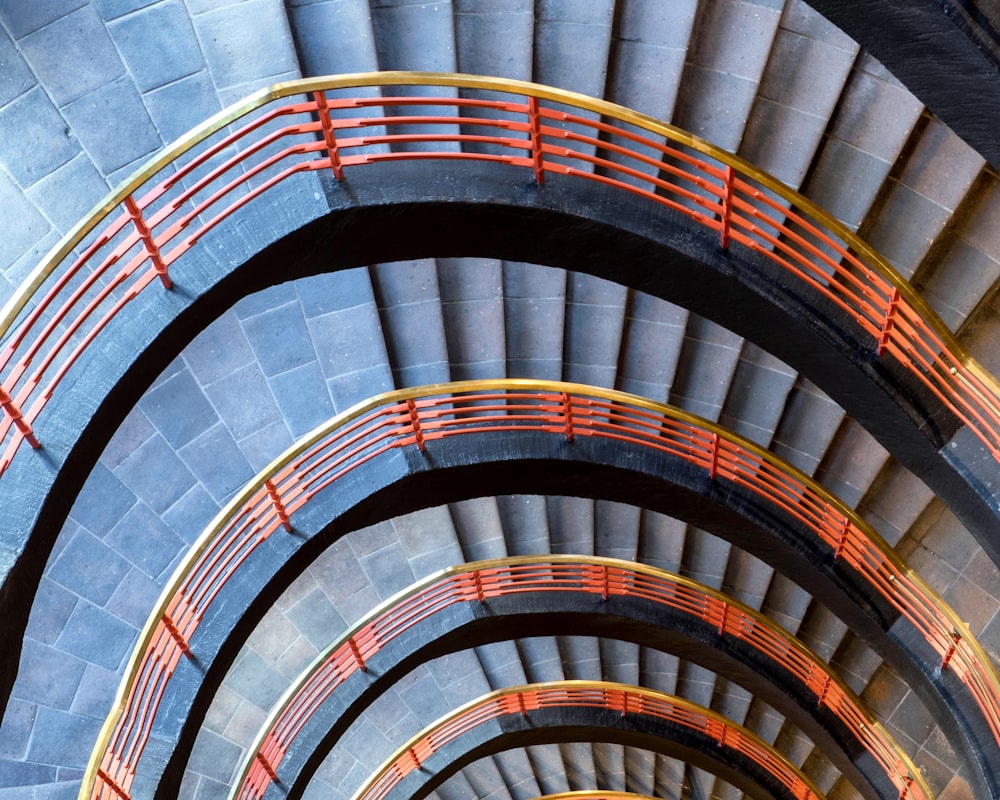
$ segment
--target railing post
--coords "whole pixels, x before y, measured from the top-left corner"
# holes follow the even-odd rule
[[[485,594],[480,571],[475,569],[474,574],[474,578],[477,596],[480,603],[485,603]]]
[[[279,783],[278,777],[276,771],[262,752],[258,751],[256,755],[256,758],[265,772],[274,783]]]
[[[418,411],[415,402],[412,398],[407,398],[406,403],[413,432],[418,449],[422,452],[425,450],[425,444],[424,435],[422,430]]]
[[[97,772],[97,776],[116,796],[122,800],[130,800],[130,794],[123,788],[105,771],[99,768]]]
[[[839,560],[845,551],[851,528],[850,519],[845,515],[839,534],[838,542],[834,551],[834,560]]]
[[[571,398],[568,393],[564,392],[561,395],[563,419],[564,419],[564,434],[567,442],[572,442],[574,438],[574,427],[573,410]]]
[[[313,93],[324,136],[324,140],[328,151],[331,168],[338,181],[343,181],[344,177],[343,168],[334,129],[330,115],[326,96],[324,91],[320,90]]]
[[[293,529],[286,509],[281,500],[275,485],[270,479],[267,479],[264,484],[270,498],[277,514],[284,528],[288,532],[292,532]]]
[[[359,647],[354,638],[355,637],[350,637],[347,642],[352,654],[359,669],[363,672],[367,672],[367,667]]]
[[[193,659],[193,655],[188,642],[183,636],[178,628],[169,615],[163,614],[161,619],[168,633],[188,659]]]
[[[724,250],[729,248],[731,226],[732,208],[732,204],[735,176],[735,170],[731,165],[727,165],[725,169],[723,187],[723,191],[721,199],[721,216],[720,239],[721,246]]]
[[[538,185],[544,185],[543,145],[541,134],[541,120],[539,110],[539,102],[537,97],[528,96],[529,130],[534,177]]]
[[[722,606],[720,618],[718,625],[718,632],[720,636],[724,636],[726,632],[726,628],[728,620],[729,604],[724,601],[720,601]]]
[[[173,284],[168,272],[167,266],[163,260],[159,249],[150,230],[143,217],[142,212],[132,195],[128,195],[124,200],[125,207],[136,229],[153,266],[166,289],[171,289]]]
[[[720,438],[717,433],[712,433],[710,439],[711,443],[711,447],[709,469],[709,478],[714,481],[717,478],[719,450],[719,442]]]
[[[950,635],[951,642],[947,650],[943,656],[940,668],[941,672],[945,670],[956,652],[958,643],[962,641],[962,636],[957,630],[953,630]]]
[[[901,297],[899,287],[894,287],[889,299],[889,303],[882,325],[881,334],[876,353],[877,357],[882,357],[891,338],[891,332],[894,325],[894,321]]]
[[[9,417],[16,428],[33,449],[40,449],[41,445],[36,437],[30,424],[23,418],[23,414],[13,401],[11,397],[0,384],[0,406],[5,414]]]

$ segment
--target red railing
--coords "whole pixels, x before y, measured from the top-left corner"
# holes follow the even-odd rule
[[[290,746],[319,708],[353,675],[366,669],[368,661],[397,637],[450,606],[463,603],[484,603],[491,599],[524,593],[551,592],[590,593],[607,599],[612,596],[638,598],[687,614],[718,629],[719,635],[745,642],[782,667],[814,694],[815,705],[828,708],[870,755],[900,795],[916,800],[930,800],[932,795],[911,762],[881,725],[864,710],[859,700],[817,656],[766,617],[714,590],[690,580],[638,564],[593,557],[536,556],[475,563],[447,570],[444,574],[427,579],[365,617],[324,653],[301,675],[269,717],[250,752],[230,797],[240,800],[260,800],[273,780]]]
[[[94,797],[113,798],[127,792],[165,686],[213,599],[258,547],[274,533],[289,528],[296,512],[351,471],[392,450],[409,447],[422,449],[445,437],[511,435],[530,431],[562,437],[569,441],[590,437],[630,444],[683,460],[704,470],[710,479],[729,481],[754,494],[759,500],[793,517],[828,547],[833,558],[842,560],[868,581],[871,592],[882,597],[908,621],[940,657],[939,669],[953,671],[961,680],[995,738],[1000,742],[1000,682],[986,654],[944,601],[904,564],[864,521],[807,476],[752,443],[693,415],[620,392],[557,382],[509,379],[501,381],[474,381],[394,391],[359,404],[310,434],[243,490],[223,509],[175,574],[144,631],[122,690],[92,759]]]
[[[44,406],[96,336],[137,295],[156,282],[169,289],[175,269],[183,282],[183,256],[204,236],[249,203],[295,175],[326,171],[339,181],[360,165],[403,159],[495,161],[529,170],[539,184],[554,173],[608,185],[671,209],[717,232],[724,248],[733,240],[771,259],[794,282],[807,285],[858,323],[878,355],[889,353],[982,440],[1000,461],[1000,391],[994,379],[964,353],[956,340],[918,295],[867,245],[809,201],[743,161],[683,131],[615,105],[546,87],[483,77],[418,73],[379,73],[281,83],[216,116],[152,160],[84,220],[47,257],[0,313],[0,475],[25,441],[37,448],[46,436],[33,430]],[[476,90],[504,93],[507,99],[464,97],[343,97],[343,89],[429,84],[443,91]]]
[[[679,698],[643,688],[614,683],[579,681],[564,681],[515,687],[494,692],[441,719],[408,742],[353,796],[351,800],[385,800],[398,785],[442,748],[480,726],[503,717],[526,716],[534,710],[556,708],[591,708],[615,711],[623,716],[648,717],[693,730],[715,741],[718,748],[733,751],[754,762],[785,788],[791,797],[801,800],[821,800],[824,796],[806,776],[780,753],[746,729],[727,720],[707,709]]]

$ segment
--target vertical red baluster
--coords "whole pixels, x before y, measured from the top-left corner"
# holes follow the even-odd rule
[[[543,146],[541,134],[541,120],[539,110],[539,100],[531,95],[528,99],[529,125],[530,139],[534,176],[537,184],[542,185],[544,181]]]
[[[265,480],[265,486],[277,514],[285,530],[290,533],[293,530],[288,513],[281,500],[276,487],[270,479]]]
[[[407,398],[406,403],[409,414],[410,420],[416,443],[420,451],[425,451],[425,444],[424,435],[422,430],[418,411],[415,402],[412,398]]]
[[[564,434],[567,441],[572,442],[574,438],[574,427],[573,410],[571,398],[567,392],[561,393],[562,406],[562,410],[564,421]]]
[[[194,658],[187,641],[180,632],[179,628],[167,614],[162,615],[162,621],[167,631],[187,658]]]
[[[125,207],[134,224],[148,256],[161,281],[166,289],[171,289],[173,285],[168,273],[168,268],[162,257],[151,231],[143,218],[141,210],[131,194],[124,199]]]
[[[359,647],[354,638],[352,637],[348,639],[348,645],[359,669],[363,672],[367,672],[367,667]]]
[[[884,320],[883,319],[881,334],[877,349],[877,357],[882,356],[891,338],[891,332],[894,325],[894,320],[901,297],[900,292],[898,287],[894,287],[890,297]]]
[[[342,181],[344,177],[343,168],[339,152],[339,147],[335,136],[335,132],[330,115],[326,96],[324,91],[316,91],[314,95],[326,146],[328,151],[331,168],[337,180]]]
[[[956,651],[958,643],[961,641],[962,637],[958,631],[953,631],[950,635],[951,641],[949,647],[943,656],[940,669],[943,672],[947,667],[954,655]]]
[[[261,766],[273,782],[278,783],[278,777],[276,771],[267,759],[262,752],[257,752],[256,757]]]
[[[30,425],[24,418],[20,410],[15,404],[9,394],[0,385],[0,406],[11,420],[17,429],[33,449],[39,449],[41,446]]]
[[[721,199],[721,219],[720,238],[722,249],[728,249],[730,240],[733,191],[734,187],[735,171],[732,166],[727,165],[725,169],[723,188],[723,193]]]
[[[711,480],[715,480],[717,476],[719,449],[719,436],[717,433],[713,433],[710,438],[711,446],[709,470],[709,476]]]

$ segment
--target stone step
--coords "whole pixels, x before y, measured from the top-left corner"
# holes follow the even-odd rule
[[[396,387],[444,383],[451,379],[440,292],[438,287],[436,263],[432,258],[375,266],[371,269],[373,288]]]
[[[641,292],[630,291],[628,295],[620,355],[618,364],[617,389],[661,402],[667,402],[675,377],[688,316],[688,310]]]
[[[858,53],[858,45],[801,0],[790,0],[782,12],[775,37],[739,147],[739,155],[794,188],[800,186],[810,166]]]
[[[624,323],[627,290],[618,284],[582,273],[569,273],[567,281],[563,347],[563,380],[608,388],[615,388]]]
[[[506,336],[507,374],[511,377],[535,378],[557,380],[562,379],[567,289],[567,274],[564,270],[514,262],[503,262],[504,325]]]
[[[468,380],[504,377],[506,373],[506,339],[504,315],[503,269],[500,261],[487,259],[437,259],[437,277],[451,380]]]
[[[865,219],[894,164],[913,132],[923,110],[922,105],[871,56],[863,53],[855,64],[809,174],[803,185],[804,193],[849,228],[856,231]]]
[[[671,122],[732,152],[738,150],[775,39],[785,2],[781,0],[754,2],[747,0],[703,0],[699,6],[679,92]]]
[[[732,382],[743,346],[741,337],[691,312],[687,318],[685,335],[680,351],[677,368],[670,392],[669,403],[712,421],[718,421]]]

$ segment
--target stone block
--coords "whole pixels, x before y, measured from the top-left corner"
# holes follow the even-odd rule
[[[311,277],[289,284],[298,297],[306,318],[320,317],[329,313],[366,305],[374,304],[374,294],[368,268],[361,267]]]
[[[61,107],[116,80],[125,74],[124,67],[104,24],[93,5],[84,4],[81,8],[60,18],[21,39],[19,44],[28,62],[57,105]]]
[[[360,306],[335,312],[309,320],[309,327],[319,362],[325,377],[332,378],[348,372],[365,371],[382,368],[388,373],[388,356],[380,322],[376,309],[372,306]]]
[[[132,563],[153,579],[159,577],[176,558],[183,548],[184,541],[174,533],[160,517],[155,514],[144,504],[138,502],[118,523],[106,538],[107,542]]]
[[[554,359],[561,360],[563,349],[565,302],[562,298],[516,298],[507,297],[505,304],[506,349],[508,361],[530,359]]]
[[[71,518],[99,537],[108,532],[115,523],[136,501],[135,494],[126,487],[107,467],[98,463],[91,472],[71,512]]]
[[[324,0],[320,2],[291,2],[290,14],[305,74],[316,75],[343,74],[355,72],[377,71],[378,65],[368,3],[361,0]],[[336,47],[329,46],[330,31],[350,31],[352,35],[340,37]]]
[[[129,456],[115,471],[116,476],[154,511],[161,513],[171,506],[187,492],[195,482],[194,477],[165,440],[158,435],[152,437]]]
[[[193,751],[187,766],[190,771],[222,783],[228,783],[237,767],[240,759],[243,754],[242,748],[221,736],[210,731],[202,731],[198,739],[198,745]]]
[[[0,139],[3,143],[0,153],[0,163],[11,177],[22,187],[30,186],[78,155],[80,149],[65,121],[41,87],[35,86],[22,94],[0,110]]]
[[[219,7],[215,3],[205,13],[192,17],[209,69],[218,87],[230,87],[261,79],[275,79],[283,73],[299,72],[290,32],[282,4],[273,0],[248,0],[241,3]]]
[[[454,19],[458,66],[459,71],[473,74],[496,75],[519,80],[531,80],[533,16],[531,4],[518,0],[511,2],[500,1],[495,3],[457,3]]]
[[[247,339],[265,375],[270,377],[314,361],[316,356],[303,315],[301,307],[297,301],[272,308],[243,321],[243,328]]]
[[[224,378],[206,387],[205,391],[226,426],[237,440],[241,440],[255,431],[282,419],[281,415],[267,385],[266,380],[257,364],[253,363],[228,375]]]
[[[275,704],[288,684],[286,678],[268,664],[256,653],[251,650],[244,650],[238,658],[231,670],[227,680],[228,687],[262,710],[268,710]],[[222,776],[218,779],[228,779]],[[210,772],[202,774],[214,774]]]
[[[196,337],[184,351],[184,359],[196,380],[202,384],[214,383],[251,362],[254,357],[243,329],[235,314],[227,313],[216,320]]]
[[[372,7],[372,17],[376,43],[390,43],[378,52],[380,69],[426,70],[447,72],[456,70],[456,61],[451,2],[423,2],[418,4],[390,2],[383,0]]]
[[[56,767],[19,760],[0,758],[0,789],[3,793],[5,800],[29,800],[38,797],[35,790],[40,786],[45,786],[54,782],[57,775]],[[24,791],[17,791],[16,787],[23,787]]]
[[[15,45],[14,41],[6,36],[0,36],[0,62],[3,66],[0,76],[0,109],[7,104],[30,89],[36,82],[33,74]],[[6,7],[0,7],[0,20],[5,14],[11,14],[10,9]]]
[[[32,703],[42,703],[49,708],[54,709],[68,710],[72,702],[85,670],[85,663],[78,658],[52,647],[30,640],[25,640],[22,647],[20,671],[11,696]]]
[[[132,568],[120,582],[105,607],[108,611],[137,629],[141,629],[145,625],[152,610],[152,606],[162,587],[162,582],[155,581],[138,568]]]
[[[395,544],[360,558],[359,563],[381,599],[384,600],[413,583],[414,577],[405,553],[399,545]]]
[[[302,436],[317,426],[328,420],[334,413],[333,405],[328,393],[326,385],[316,360],[274,376],[269,382],[273,394],[283,415],[286,425],[294,437]]]
[[[283,420],[279,420],[254,431],[239,441],[240,448],[255,473],[260,472],[277,456],[293,444],[294,440]]]
[[[220,101],[208,72],[203,70],[143,94],[144,101],[152,120],[164,142],[172,142],[219,111],[221,107]]]
[[[78,604],[56,644],[60,651],[73,655],[90,663],[112,670],[117,670],[129,652],[138,632],[128,624],[102,609],[85,601]]]
[[[0,723],[0,759],[11,759],[11,763],[23,760],[37,712],[37,705],[12,697],[8,700],[5,712]],[[4,775],[4,770],[0,767],[0,775]]]
[[[681,78],[683,73],[686,51],[683,47],[673,48],[636,40],[621,40],[616,43],[616,61],[619,66],[610,77],[612,83],[607,97],[615,102],[660,120],[668,120],[672,117]],[[662,4],[664,8],[674,4]],[[642,4],[646,7],[654,4]]]
[[[88,0],[37,0],[33,2],[20,2],[0,4],[0,18],[15,39],[19,39],[37,30],[86,5]]]
[[[182,0],[166,0],[109,23],[108,29],[140,91],[145,92],[194,74],[204,68],[204,60],[189,16]]]
[[[322,650],[348,627],[322,590],[318,588],[287,612],[288,618],[317,650]]]
[[[86,668],[84,676],[73,702],[71,710],[75,713],[85,716],[99,719],[106,716],[113,703],[120,680],[118,672],[89,664]]]
[[[30,617],[24,638],[30,638],[43,644],[53,645],[79,599],[77,594],[66,589],[51,579],[50,575],[45,575],[40,582],[34,601],[35,613]]]
[[[617,365],[621,343],[624,320],[624,310],[622,306],[606,305],[586,305],[573,303],[566,306],[566,337],[564,349],[566,362],[574,364],[607,367]]]
[[[218,416],[201,388],[187,370],[177,373],[147,393],[140,402],[139,407],[167,443],[176,449],[184,446],[218,423]]]
[[[160,0],[93,0],[93,3],[104,20],[109,21],[154,4]]]
[[[221,503],[227,500],[254,476],[254,472],[240,450],[233,436],[221,423],[206,432],[180,450],[179,454],[190,469],[217,502]]]
[[[611,37],[611,19],[589,20],[581,23],[557,18],[539,19],[536,15],[535,28],[534,81],[593,96],[602,96],[606,79]],[[604,2],[592,4],[599,9],[607,8]],[[577,8],[582,9],[584,4],[574,4]]]
[[[129,562],[117,554],[105,543],[83,529],[78,529],[49,571],[49,577],[60,585],[98,605],[103,605],[111,596],[119,582],[129,571]]]
[[[63,112],[74,133],[103,174],[114,177],[115,171],[131,166],[160,148],[162,142],[131,79],[123,77],[103,84],[81,97],[75,99],[63,108]]]
[[[920,117],[924,107],[915,97],[899,85],[876,77],[861,69],[856,69],[850,78],[839,102],[837,113],[832,121],[830,130],[831,136],[880,160],[893,163]],[[879,119],[882,124],[872,124],[873,117]]]

